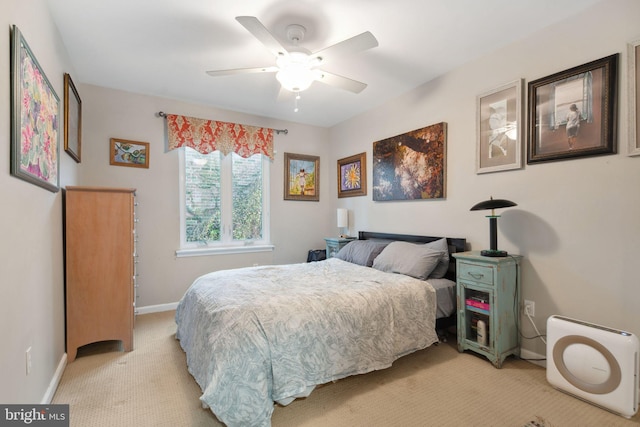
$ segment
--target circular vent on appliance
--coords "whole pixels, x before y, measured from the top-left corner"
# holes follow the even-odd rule
[[[553,347],[553,359],[560,374],[571,384],[581,390],[595,394],[604,394],[612,392],[619,386],[621,379],[621,368],[613,354],[601,344],[587,337],[575,335],[567,335],[558,340]]]

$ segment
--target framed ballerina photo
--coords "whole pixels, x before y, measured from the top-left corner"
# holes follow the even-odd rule
[[[523,80],[519,79],[477,96],[477,119],[476,170],[477,174],[516,169],[522,168],[522,134],[521,130],[522,116],[522,94]]]

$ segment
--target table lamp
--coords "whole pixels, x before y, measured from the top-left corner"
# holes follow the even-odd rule
[[[471,211],[482,210],[491,210],[491,215],[486,215],[490,220],[490,249],[481,251],[481,256],[494,257],[504,257],[508,255],[507,251],[497,250],[497,220],[500,216],[495,214],[495,209],[517,206],[517,204],[508,200],[500,199],[494,199],[491,197],[490,199],[476,204],[470,209]]]
[[[337,211],[337,225],[339,229],[340,233],[339,237],[343,238],[348,236],[346,234],[342,233],[342,228],[347,228],[347,233],[348,231],[348,210],[344,208],[338,208]]]

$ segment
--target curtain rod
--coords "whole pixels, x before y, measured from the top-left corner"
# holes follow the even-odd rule
[[[283,133],[286,135],[288,134],[288,129],[272,129],[278,134]],[[167,114],[161,111],[156,114],[159,117],[166,118]]]

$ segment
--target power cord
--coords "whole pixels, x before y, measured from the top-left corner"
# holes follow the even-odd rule
[[[530,322],[535,330],[537,335],[531,338],[526,338],[529,339],[540,338],[546,346],[546,341],[544,337],[547,336],[540,333],[531,316],[528,309],[525,308],[525,313]]]
[[[522,332],[520,328],[520,321],[519,316],[515,316],[516,327],[520,336],[525,339],[534,339],[539,338],[546,344],[545,335],[540,333],[531,316],[528,309],[525,306],[525,312],[537,335],[530,337],[525,336]],[[516,294],[514,300],[514,313],[517,313],[517,306],[519,302],[520,292],[520,284],[518,281],[516,284]],[[519,276],[518,272],[519,266],[516,258],[511,255],[508,255],[515,261],[516,275],[516,281]],[[521,360],[534,361],[545,361],[547,358],[524,358],[520,357]]]
[[[546,346],[546,341],[545,339],[546,335],[541,334],[538,329],[530,315],[529,311],[526,307],[525,309],[525,313],[530,322],[535,330],[537,335],[536,335],[532,337],[527,337],[522,334],[522,332],[519,332],[522,337],[526,339],[533,339],[540,338]],[[530,361],[545,361],[548,359],[544,358],[524,358],[520,357],[520,359]]]

